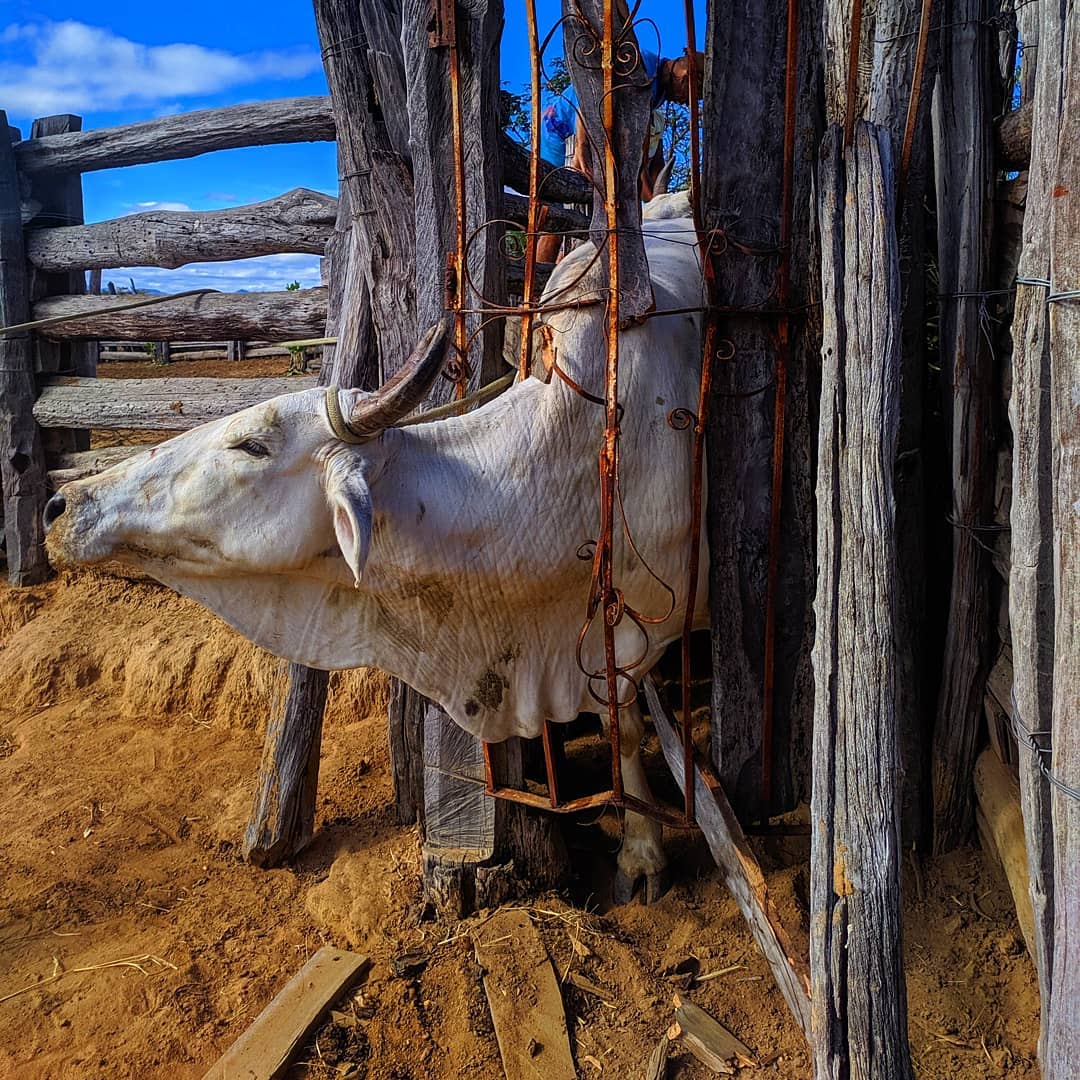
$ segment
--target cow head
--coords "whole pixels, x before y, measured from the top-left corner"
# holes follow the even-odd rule
[[[342,554],[357,585],[363,572],[373,528],[369,486],[378,467],[378,454],[364,448],[422,402],[439,371],[448,334],[445,322],[430,329],[399,373],[376,393],[322,388],[287,394],[194,429],[92,477],[67,484],[45,507],[48,553],[58,565],[86,564],[109,559],[130,563],[161,579],[303,573],[324,557]]]

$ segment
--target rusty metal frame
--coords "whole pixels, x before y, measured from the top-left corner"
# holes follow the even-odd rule
[[[593,567],[585,621],[578,638],[578,660],[595,701],[606,710],[611,758],[610,790],[568,800],[562,800],[551,723],[544,720],[542,738],[547,788],[546,795],[496,783],[490,743],[482,743],[487,794],[550,812],[569,813],[603,807],[634,811],[676,827],[695,827],[693,785],[687,785],[682,811],[643,802],[624,791],[620,747],[620,713],[634,698],[619,699],[620,678],[635,686],[634,672],[641,660],[619,665],[615,647],[615,629],[627,617],[645,634],[645,624],[661,621],[674,613],[675,594],[663,581],[674,606],[663,617],[649,617],[631,608],[613,578],[613,549],[617,515],[632,550],[640,559],[623,512],[619,476],[619,444],[622,407],[619,401],[619,263],[614,146],[616,59],[623,40],[616,40],[616,0],[604,0],[601,29],[592,26],[580,11],[562,16],[540,45],[534,0],[525,0],[531,79],[529,202],[524,254],[525,271],[522,304],[513,306],[491,302],[468,276],[469,246],[484,227],[506,223],[486,222],[469,235],[466,230],[465,173],[460,76],[453,0],[433,0],[431,46],[448,48],[453,141],[456,227],[455,249],[448,254],[446,304],[454,316],[456,357],[447,365],[446,376],[455,380],[458,401],[466,395],[469,375],[466,315],[481,314],[481,330],[492,319],[518,314],[522,320],[519,377],[530,375],[532,329],[538,313],[605,302],[606,355],[603,394],[594,394],[579,385],[553,361],[550,369],[582,397],[604,408],[604,431],[599,453],[600,529],[597,538],[586,542],[580,553]],[[690,93],[690,196],[694,225],[694,242],[700,253],[705,303],[685,311],[703,313],[703,355],[697,409],[674,408],[667,420],[677,432],[692,428],[690,545],[681,633],[682,751],[687,776],[695,759],[690,717],[690,641],[698,589],[704,450],[714,361],[734,359],[732,343],[719,337],[719,320],[726,315],[776,319],[777,365],[766,626],[765,715],[763,719],[763,784],[768,794],[777,569],[782,475],[787,351],[790,346],[790,242],[792,211],[797,0],[789,0],[783,200],[779,247],[756,247],[705,224],[700,203],[701,179],[699,107],[696,93]],[[602,70],[602,147],[609,282],[605,298],[539,305],[535,283],[536,248],[546,212],[539,198],[540,91],[543,53],[556,30],[569,18],[580,21]],[[719,303],[714,260],[730,246],[754,256],[779,256],[776,302],[735,309]],[[587,671],[580,656],[585,635],[597,617],[603,619],[604,669]],[[693,0],[684,0],[689,85],[697,86],[697,50]],[[634,27],[640,0],[626,18],[625,27]],[[603,696],[592,686],[603,680]],[[656,310],[645,317],[676,313]]]

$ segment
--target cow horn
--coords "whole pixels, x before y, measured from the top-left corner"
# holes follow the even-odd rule
[[[412,412],[424,399],[441,369],[450,329],[450,320],[445,318],[427,330],[402,368],[375,393],[358,401],[349,419],[349,426],[360,438],[372,438]]]
[[[667,193],[675,162],[674,154],[672,157],[666,160],[653,186],[653,196]]]

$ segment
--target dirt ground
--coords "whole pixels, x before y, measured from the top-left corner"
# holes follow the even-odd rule
[[[243,864],[238,853],[278,664],[192,604],[153,584],[86,572],[28,590],[0,591],[0,1023],[0,1077],[197,1077],[230,1045],[303,962],[324,942],[365,952],[373,959],[369,978],[343,1002],[291,1075],[388,1078],[500,1077],[498,1053],[466,925],[433,922],[421,903],[417,834],[392,824],[382,677],[363,671],[335,676],[325,730],[317,840],[291,869],[262,871]],[[616,842],[607,822],[567,825],[578,869],[564,894],[524,899],[559,971],[569,964],[611,995],[608,1003],[567,984],[566,1003],[580,1076],[637,1077],[672,1016],[670,997],[681,982],[664,971],[688,967],[704,977],[689,993],[751,1047],[764,1065],[745,1074],[809,1078],[806,1049],[736,909],[717,880],[700,837],[671,835],[675,887],[658,905],[609,909],[605,895]],[[906,867],[905,929],[912,1047],[920,1078],[1036,1077],[1037,989],[1006,892],[976,849]],[[788,928],[806,939],[805,839],[758,843],[759,855]],[[678,1055],[670,1075],[687,1078],[710,1075],[692,1059]]]
[[[289,1076],[413,1079],[502,1076],[497,1047],[469,932],[486,914],[460,924],[434,920],[422,901],[417,833],[393,824],[385,723],[386,680],[375,672],[334,675],[324,732],[316,840],[293,866],[267,872],[239,859],[270,702],[282,686],[281,666],[197,606],[150,582],[82,572],[27,590],[0,589],[0,1031],[0,1078],[197,1078],[228,1048],[310,955],[325,943],[364,952],[373,961],[366,981],[341,1001]],[[618,838],[611,817],[592,815],[564,825],[575,868],[562,893],[522,898],[559,972],[577,971],[606,992],[606,1001],[565,982],[563,996],[580,1076],[637,1078],[673,1016],[671,996],[697,974],[688,994],[749,1045],[760,1065],[742,1074],[809,1079],[811,1066],[802,1040],[699,836],[680,832],[667,836],[675,885],[658,905],[611,908],[607,898]],[[1008,892],[977,848],[944,859],[905,863],[905,941],[911,1044],[919,1078],[1035,1080],[1038,1003],[1034,973],[1020,937]],[[807,918],[806,838],[754,842],[775,901],[795,941],[805,949]],[[240,375],[235,364],[105,364],[101,376]],[[673,1045],[669,1076],[686,1080],[713,1075]],[[244,362],[243,375],[283,375],[286,360]],[[161,437],[126,432],[94,434],[95,446]],[[653,736],[646,760],[662,772]]]

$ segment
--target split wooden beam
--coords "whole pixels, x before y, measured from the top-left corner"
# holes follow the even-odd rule
[[[900,393],[900,269],[895,217],[896,182],[889,133],[859,120],[853,126],[851,147],[845,147],[840,108],[821,154],[819,206],[822,265],[823,340],[817,481],[817,586],[815,600],[813,782],[811,809],[811,944],[814,1073],[817,1080],[904,1080],[911,1077],[901,939],[899,753],[896,708],[896,530],[893,485]]]
[[[8,579],[12,585],[24,586],[42,583],[50,573],[45,553],[41,513],[47,496],[44,455],[39,430],[30,412],[36,395],[30,335],[24,331],[0,337],[0,470]],[[20,190],[7,115],[0,110],[0,325],[11,326],[29,320],[29,299],[20,204]]]
[[[972,782],[985,681],[989,665],[990,611],[990,563],[979,530],[991,519],[994,465],[992,419],[994,356],[984,328],[984,290],[990,288],[990,228],[995,175],[992,148],[991,101],[992,41],[979,22],[985,12],[982,0],[959,0],[940,34],[941,56],[933,103],[934,174],[937,197],[938,277],[943,402],[951,479],[948,521],[952,529],[952,562],[944,657],[932,743],[932,787],[935,853],[947,852],[966,841],[974,824]]]
[[[695,763],[693,775],[696,820],[701,828],[727,888],[737,903],[759,948],[768,962],[778,986],[794,1018],[809,1041],[811,1037],[810,973],[805,959],[797,954],[769,895],[765,878],[719,781],[701,763]],[[681,739],[651,677],[646,677],[642,683],[655,729],[666,761],[681,791],[685,791],[686,782]]]
[[[327,292],[323,287],[290,291],[255,293],[207,293],[111,313],[111,309],[124,305],[124,298],[111,295],[63,296],[42,299],[33,305],[31,317],[35,320],[72,315],[69,321],[42,328],[41,334],[52,340],[107,337],[114,340],[165,341],[185,338],[195,340],[230,336],[291,339],[317,337],[323,334],[326,320]]]
[[[312,96],[276,100],[197,111],[88,132],[51,135],[22,142],[15,157],[20,171],[27,174],[50,171],[79,173],[196,156],[218,150],[264,145],[335,140],[335,127],[328,97]]]
[[[998,166],[1020,170],[1027,169],[1030,161],[1034,111],[1034,98],[1021,103],[1019,107],[1006,113],[996,123],[995,132]]]
[[[272,1000],[240,1037],[204,1076],[204,1080],[277,1080],[286,1074],[295,1055],[309,1039],[333,1002],[365,975],[370,965],[367,957],[327,946],[318,950]]]
[[[310,388],[315,385],[314,377],[246,378],[229,379],[211,378],[112,379],[61,377],[47,381],[32,407],[33,420],[42,428],[86,428],[184,431],[280,395]]]

